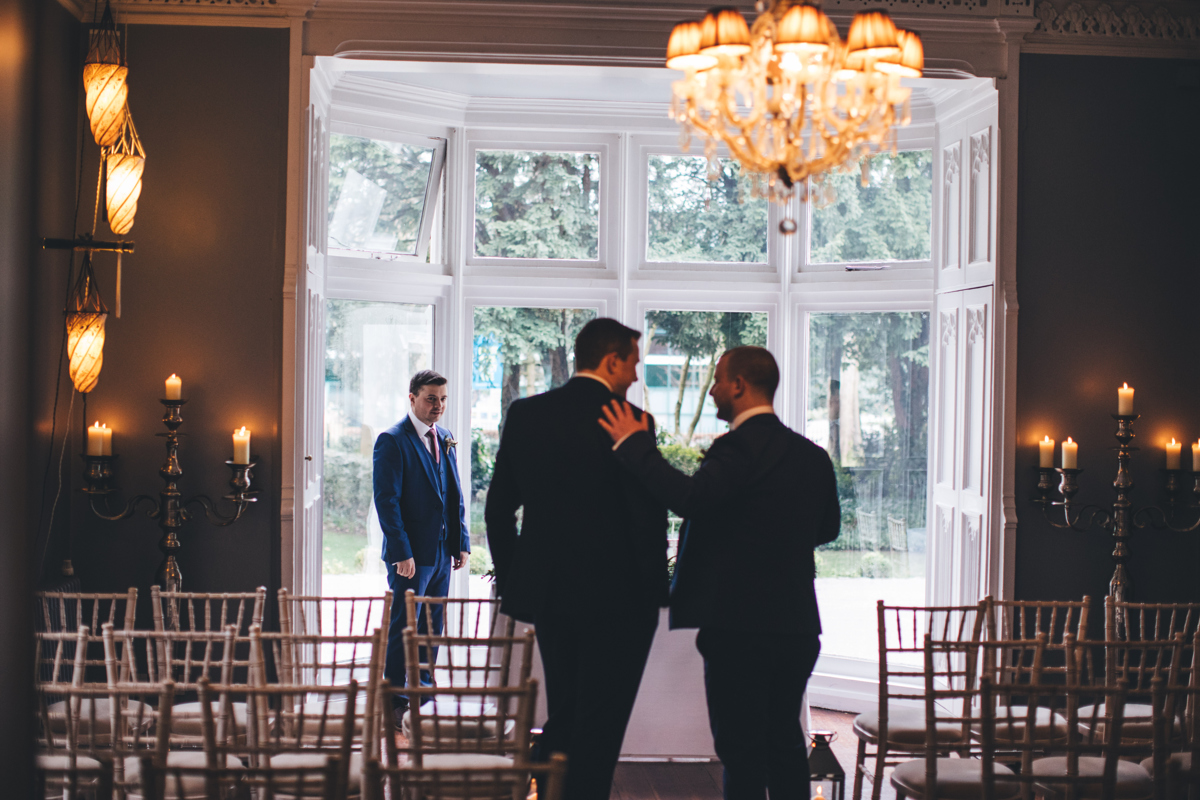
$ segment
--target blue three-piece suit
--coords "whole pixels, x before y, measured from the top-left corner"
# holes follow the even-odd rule
[[[465,520],[465,499],[456,462],[456,450],[445,445],[451,433],[437,425],[433,427],[440,456],[436,460],[420,439],[410,417],[406,417],[378,436],[374,449],[373,489],[376,507],[383,534],[382,558],[387,565],[389,584],[394,593],[384,676],[395,686],[405,685],[405,662],[401,632],[407,624],[404,594],[410,588],[418,595],[443,596],[448,595],[452,558],[470,549],[468,527]],[[411,579],[398,576],[395,564],[413,558],[417,569]],[[442,610],[440,604],[431,613],[434,634],[442,631]],[[418,633],[428,633],[426,614],[418,607]]]

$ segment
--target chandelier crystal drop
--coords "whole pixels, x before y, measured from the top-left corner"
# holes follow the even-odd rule
[[[923,69],[923,47],[918,34],[897,28],[885,11],[856,14],[844,42],[826,14],[816,4],[776,0],[749,27],[736,7],[713,7],[700,22],[686,21],[674,27],[668,45],[666,66],[686,73],[673,86],[671,117],[681,124],[681,144],[686,151],[694,134],[704,140],[705,154],[714,163],[722,144],[750,176],[755,194],[784,204],[798,187],[805,193],[807,178],[819,180],[825,173],[885,149],[895,149],[895,127],[909,124],[910,89],[900,85],[901,77],[920,77]]]

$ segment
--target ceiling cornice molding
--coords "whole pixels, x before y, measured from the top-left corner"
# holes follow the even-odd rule
[[[1053,50],[1057,52],[1082,53],[1098,50],[1123,54],[1141,54],[1133,51],[1155,50],[1159,56],[1171,53],[1194,57],[1200,55],[1200,13],[1194,3],[1172,2],[1107,2],[1103,0],[1039,0],[1035,10],[1037,26],[1026,38],[1028,51]]]

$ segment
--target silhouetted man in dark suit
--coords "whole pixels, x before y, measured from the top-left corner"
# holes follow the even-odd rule
[[[711,393],[720,419],[730,422],[730,432],[716,439],[693,477],[673,469],[658,452],[650,428],[621,403],[612,403],[599,423],[611,434],[618,460],[666,506],[685,518],[670,599],[672,628],[699,628],[696,644],[704,659],[706,692],[715,749],[724,766],[724,792],[726,800],[764,800],[769,789],[771,800],[808,800],[810,771],[799,717],[803,693],[819,653],[820,624],[814,586],[814,547],[834,540],[840,531],[840,508],[832,462],[824,450],[782,424],[771,407],[780,372],[770,352],[760,347],[740,347],[727,351],[719,361]]]
[[[541,757],[561,751],[569,757],[565,797],[569,800],[608,800],[613,773],[662,606],[667,601],[666,512],[618,466],[609,437],[595,424],[603,406],[624,394],[636,378],[639,332],[603,317],[586,324],[575,341],[576,375],[560,388],[513,402],[508,411],[486,503],[487,533],[504,613],[534,624],[544,669],[549,716],[539,748]],[[519,537],[515,512],[524,508]]]

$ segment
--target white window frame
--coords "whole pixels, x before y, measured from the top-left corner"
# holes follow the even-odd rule
[[[341,248],[326,244],[328,258],[334,259],[372,260],[392,263],[401,262],[424,265],[430,250],[430,237],[437,214],[443,179],[448,144],[446,137],[403,132],[388,128],[333,120],[329,133],[410,145],[416,147],[432,147],[433,151],[426,186],[421,218],[416,239],[416,253],[403,253],[381,250]],[[328,214],[328,202],[322,208]]]

